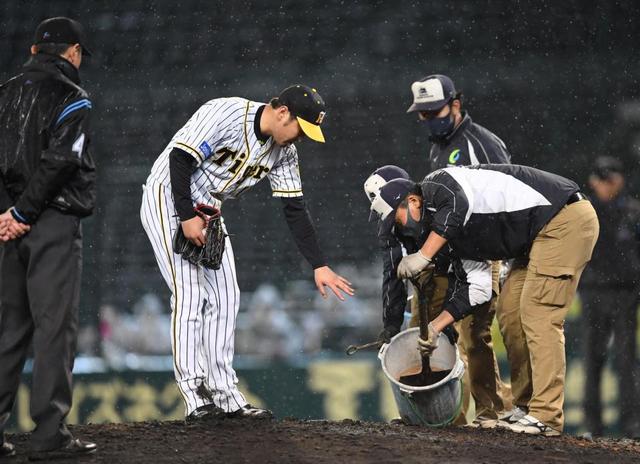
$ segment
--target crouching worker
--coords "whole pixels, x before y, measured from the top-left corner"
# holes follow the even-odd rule
[[[491,326],[495,312],[492,301],[497,295],[497,275],[492,279],[492,263],[485,261],[462,261],[450,256],[447,250],[441,250],[434,259],[434,264],[414,278],[413,297],[411,301],[412,316],[409,327],[418,327],[418,301],[426,302],[429,321],[435,319],[450,299],[461,298],[474,307],[471,317],[459,322],[456,327],[460,335],[457,343],[461,357],[465,361],[466,370],[463,379],[463,405],[461,413],[454,423],[458,425],[466,424],[466,417],[469,407],[469,391],[473,397],[475,404],[475,419],[468,425],[473,427],[492,428],[497,425],[499,415],[510,408],[510,400],[502,395],[505,390],[500,378],[499,370],[493,349],[491,335]],[[383,320],[384,328],[380,335],[380,341],[388,343],[390,339],[399,332],[403,322],[408,293],[404,281],[397,276],[397,268],[403,256],[403,248],[408,253],[415,253],[425,241],[429,231],[428,224],[408,216],[404,224],[397,224],[379,236],[383,258]],[[409,176],[405,170],[396,166],[388,165],[379,168],[371,174],[364,184],[365,193],[373,204],[370,220],[380,215],[377,209],[385,205],[380,199],[376,201],[376,195],[386,183],[395,179],[403,179],[409,182]],[[450,278],[453,283],[460,280],[469,283],[465,289],[449,287]],[[456,331],[451,324],[448,336],[452,340]],[[459,279],[454,278],[456,273],[463,277]]]
[[[474,167],[445,168],[431,173],[418,185],[403,179],[391,181],[381,188],[373,204],[382,218],[381,232],[389,232],[397,225],[406,225],[408,217],[428,224],[430,232],[425,242],[418,251],[403,258],[398,267],[398,277],[412,278],[432,265],[434,257],[444,246],[460,260],[529,259],[525,272],[512,273],[507,277],[501,298],[520,305],[510,312],[511,317],[499,320],[509,359],[519,359],[528,366],[510,366],[513,373],[520,375],[519,382],[528,382],[531,394],[527,414],[508,428],[516,432],[556,436],[562,432],[564,423],[563,409],[565,372],[566,368],[563,323],[582,273],[589,260],[598,237],[599,225],[595,211],[576,183],[560,176],[532,168],[515,165],[482,165]],[[473,306],[458,298],[446,300],[442,313],[430,323],[428,339],[421,342],[423,353],[428,354],[436,348],[437,336],[446,326],[469,315]],[[454,288],[464,287],[465,283],[457,273]]]

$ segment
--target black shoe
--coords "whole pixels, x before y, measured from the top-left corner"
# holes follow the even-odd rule
[[[6,441],[4,441],[0,447],[0,457],[7,457],[14,456],[16,453],[14,445]]]
[[[226,413],[226,417],[231,419],[238,418],[265,419],[273,418],[273,414],[270,410],[258,408],[254,407],[248,404],[237,410],[232,412]]]
[[[28,459],[34,461],[70,458],[91,454],[96,452],[98,446],[94,443],[88,442],[75,438],[69,441],[66,445],[52,450],[31,452]]]
[[[225,412],[213,404],[203,406],[199,407],[188,415],[185,420],[188,423],[193,423],[209,421],[213,421],[225,418]]]

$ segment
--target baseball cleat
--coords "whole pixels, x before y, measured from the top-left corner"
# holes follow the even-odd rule
[[[511,430],[517,433],[522,433],[536,435],[541,435],[550,437],[555,436],[560,436],[562,433],[554,429],[541,422],[533,416],[526,415],[516,423],[508,427]]]
[[[42,451],[35,451],[30,454],[28,459],[32,461],[46,461],[58,459],[63,459],[67,458],[70,459],[95,453],[97,449],[96,443],[86,442],[76,438],[73,438],[64,446],[50,450]]]
[[[237,410],[232,412],[226,413],[226,417],[231,419],[238,418],[267,419],[274,417],[272,411],[251,406],[252,405],[248,404]]]
[[[221,419],[225,417],[224,411],[213,404],[209,404],[198,408],[193,411],[186,417],[185,421],[188,423],[192,423],[209,421]]]

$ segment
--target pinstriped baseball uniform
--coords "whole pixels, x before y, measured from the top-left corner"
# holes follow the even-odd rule
[[[239,293],[232,247],[228,237],[220,270],[216,271],[191,264],[172,251],[172,239],[180,223],[175,210],[172,196],[169,167],[169,154],[175,147],[189,154],[196,160],[197,168],[191,177],[191,194],[193,201],[221,206],[225,199],[235,198],[265,177],[269,180],[274,197],[302,197],[302,190],[295,145],[278,146],[271,137],[262,143],[253,129],[256,112],[263,104],[240,98],[219,98],[205,103],[175,135],[155,162],[145,185],[141,210],[141,220],[152,245],[162,276],[171,290],[172,324],[171,330],[175,376],[186,405],[187,415],[199,407],[212,403],[228,412],[238,410],[248,402],[237,388],[237,377],[232,366],[235,324],[239,303]]]

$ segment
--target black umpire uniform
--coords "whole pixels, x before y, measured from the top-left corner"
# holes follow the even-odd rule
[[[14,219],[31,226],[31,230],[21,237],[0,244],[0,439],[6,455],[11,445],[4,443],[4,429],[12,409],[29,346],[33,341],[34,361],[30,410],[36,426],[32,436],[32,447],[35,452],[70,449],[74,452],[91,452],[96,446],[73,439],[64,422],[72,404],[72,372],[76,343],[82,257],[81,218],[92,214],[95,201],[95,168],[90,152],[89,116],[92,103],[81,86],[77,67],[59,55],[45,53],[37,48],[20,73],[0,86],[0,206],[3,212],[10,208]],[[52,18],[41,23],[36,32],[35,44],[80,44],[82,54],[87,55],[81,25],[67,18]]]

